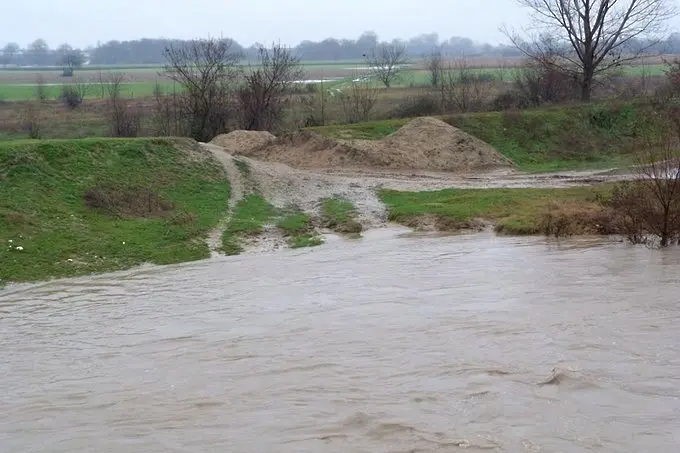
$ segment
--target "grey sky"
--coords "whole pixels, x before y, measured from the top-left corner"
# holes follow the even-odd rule
[[[24,46],[39,36],[46,39],[52,48],[63,42],[82,47],[101,41],[135,39],[143,37],[193,38],[211,35],[232,37],[242,44],[249,45],[255,42],[265,43],[280,39],[282,43],[293,45],[304,39],[319,40],[330,36],[340,38],[356,38],[362,31],[373,30],[383,39],[406,38],[422,33],[438,32],[441,38],[463,36],[478,41],[496,44],[505,40],[498,28],[503,22],[520,27],[526,24],[526,11],[517,6],[515,0],[220,0],[118,0],[103,2],[80,0],[5,0],[0,18],[0,45],[13,40]],[[677,28],[680,23],[677,19],[672,25]]]

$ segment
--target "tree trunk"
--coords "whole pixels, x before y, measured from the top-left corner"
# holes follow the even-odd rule
[[[591,98],[594,76],[595,72],[594,63],[593,59],[592,52],[586,51],[587,56],[584,61],[581,84],[581,102],[589,102]]]
[[[592,80],[593,76],[584,73],[584,77],[581,83],[581,102],[588,102],[591,100],[592,84]]]
[[[661,234],[660,247],[667,247],[669,244],[669,229],[670,211],[670,207],[664,207],[663,223],[662,228]]]

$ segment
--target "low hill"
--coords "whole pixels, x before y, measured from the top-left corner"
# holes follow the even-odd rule
[[[208,230],[216,226],[226,207],[229,189],[222,167],[192,140],[148,139],[83,139],[75,140],[0,142],[0,286],[8,282],[32,281],[122,269],[145,263],[164,264],[206,258],[210,252],[203,238]]]

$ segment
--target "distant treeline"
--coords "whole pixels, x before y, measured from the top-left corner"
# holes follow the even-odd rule
[[[82,52],[85,60],[93,65],[155,65],[164,63],[163,52],[167,46],[181,44],[182,40],[158,39],[141,39],[129,41],[111,41],[84,49],[72,49],[76,52]],[[439,48],[444,55],[453,57],[460,56],[482,56],[497,57],[522,55],[514,46],[477,43],[467,38],[457,37],[441,40],[436,33],[418,35],[408,40],[395,40],[385,44],[397,44],[405,46],[410,57],[417,58],[430,54],[435,48]],[[365,32],[357,40],[329,38],[319,42],[304,41],[295,46],[294,51],[303,61],[325,61],[358,60],[378,45],[383,43],[374,32]],[[44,39],[38,39],[24,48],[14,43],[7,43],[0,52],[0,65],[25,66],[59,66],[63,58],[63,49],[70,48],[66,43],[52,50]],[[680,33],[674,33],[665,41],[654,46],[651,50],[669,54],[680,54]],[[246,48],[234,41],[233,50],[242,54],[245,60],[255,59],[260,43]],[[641,43],[630,43],[633,48]]]
[[[181,40],[161,39],[142,39],[129,41],[108,41],[82,50],[91,65],[149,65],[160,64],[164,62],[163,52],[167,46],[181,43]],[[483,44],[477,43],[468,38],[454,37],[442,41],[436,33],[422,35],[406,40],[395,40],[390,43],[406,45],[408,54],[413,58],[421,57],[432,52],[433,48],[440,46],[444,53],[452,56],[461,55],[513,56],[519,54],[513,46]],[[303,60],[314,61],[360,60],[368,52],[382,43],[374,32],[365,32],[357,39],[341,39],[329,38],[319,42],[303,41],[294,48],[294,52]],[[59,65],[60,54],[56,49],[51,49],[44,40],[38,39],[23,49],[13,43],[7,44],[0,54],[0,64],[22,66],[26,65],[45,66]],[[233,50],[242,54],[245,60],[254,59],[261,44],[245,47],[234,41]]]

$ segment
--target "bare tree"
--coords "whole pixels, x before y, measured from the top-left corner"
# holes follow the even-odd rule
[[[241,122],[242,127],[247,130],[274,130],[279,126],[283,111],[284,96],[292,83],[303,78],[303,71],[298,58],[286,47],[275,43],[271,48],[261,47],[258,51],[258,65],[245,75],[245,84],[239,91],[239,101],[242,118]]]
[[[521,52],[544,65],[554,67],[566,73],[575,74],[580,78],[581,101],[589,101],[596,76],[627,61],[637,58],[657,43],[666,21],[677,13],[672,0],[516,0],[519,4],[532,10],[531,18],[538,35],[528,42],[515,32],[504,31]],[[560,58],[545,58],[548,54]]]
[[[349,88],[344,88],[339,95],[339,99],[345,115],[345,121],[348,123],[357,123],[369,120],[372,112],[378,100],[378,89],[372,81],[365,81],[360,77],[353,77],[353,81],[350,84]]]
[[[394,81],[398,80],[401,74],[402,66],[408,63],[405,44],[381,44],[371,50],[370,54],[365,55],[366,61],[374,77],[381,82],[388,88],[392,85]]]
[[[165,51],[166,63],[164,67],[165,73],[182,87],[184,91],[178,100],[182,114],[186,116],[190,124],[190,135],[196,140],[207,141],[225,130],[232,111],[233,96],[241,75],[238,63],[241,57],[239,53],[232,51],[233,40],[209,38],[169,44]]]
[[[429,74],[429,81],[432,87],[438,87],[441,85],[443,76],[444,68],[444,60],[442,52],[441,47],[437,47],[432,50],[429,56],[426,57],[425,62],[426,68]]]
[[[610,203],[618,215],[620,227],[627,235],[630,241],[635,243],[648,242],[650,236],[657,237],[662,248],[680,240],[680,150],[677,145],[680,134],[680,113],[676,107],[665,105],[651,114],[656,117],[652,121],[662,124],[662,133],[656,131],[648,140],[647,146],[637,153],[637,177],[634,181],[621,183],[615,189]]]
[[[44,78],[42,74],[38,74],[36,77],[36,81],[34,91],[36,99],[41,102],[45,102],[48,98],[48,94]]]
[[[490,93],[491,83],[484,75],[472,69],[467,59],[464,57],[458,59],[443,70],[440,76],[441,80],[439,88],[440,98],[440,108],[443,112],[447,111],[468,112],[481,110],[488,99]]]
[[[112,136],[117,137],[136,137],[139,133],[141,122],[141,116],[139,111],[136,107],[131,105],[128,100],[123,97],[121,91],[121,86],[125,78],[124,74],[120,73],[114,73],[109,76],[106,85],[108,97],[107,104],[110,123],[110,131]]]

